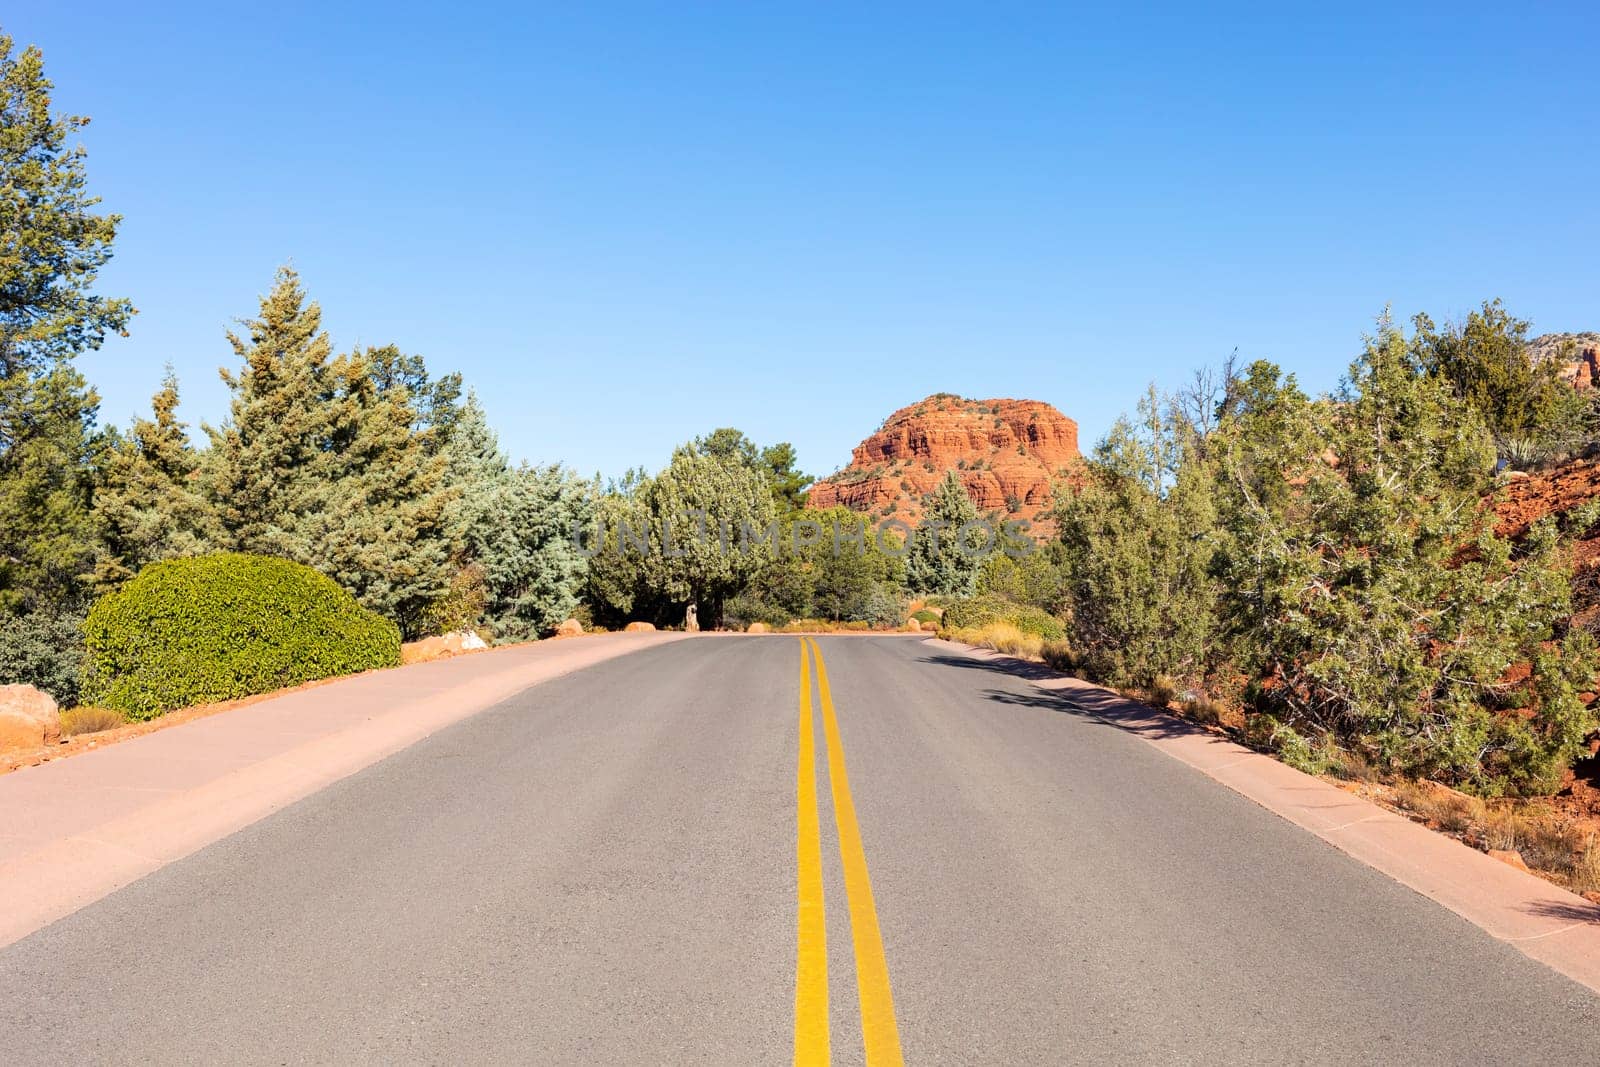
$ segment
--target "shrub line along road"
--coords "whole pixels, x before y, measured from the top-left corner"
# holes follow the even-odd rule
[[[1122,729],[1109,726],[999,662],[968,657],[916,639],[737,637],[659,643],[549,680],[443,729],[0,950],[0,1062],[145,1062],[894,1063],[1221,1062],[1589,1062],[1600,1023],[1600,998]]]

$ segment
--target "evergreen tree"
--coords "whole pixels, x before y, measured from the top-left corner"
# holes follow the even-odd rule
[[[114,438],[104,455],[94,506],[103,548],[95,576],[102,587],[121,583],[149,562],[207,552],[217,534],[214,514],[198,485],[200,460],[175,412],[179,402],[178,382],[169,369],[161,388],[152,399],[152,418],[136,420],[128,433]]]
[[[32,46],[14,55],[12,38],[0,34],[0,608],[25,609],[79,598],[92,565],[93,530],[89,511],[96,397],[69,363],[80,352],[98,347],[108,331],[122,332],[132,311],[129,301],[98,296],[91,291],[99,269],[109,260],[120,216],[94,213],[98,198],[87,195],[83,148],[67,146],[68,136],[88,123],[88,118],[52,114],[41,52]]]
[[[445,454],[451,483],[458,496],[449,516],[459,550],[456,565],[482,585],[485,620],[498,640],[527,640],[553,629],[575,609],[587,575],[587,561],[573,538],[574,529],[593,528],[596,488],[559,465],[511,468],[475,394],[470,393],[453,417]]]
[[[284,267],[244,337],[228,336],[243,365],[237,373],[221,372],[233,395],[230,420],[212,434],[205,483],[217,511],[221,548],[286,557],[321,570],[350,590],[364,606],[392,617],[409,637],[423,629],[429,607],[449,589],[451,536],[447,458],[437,453],[431,429],[422,429],[405,377],[393,371],[406,360],[390,347],[333,358],[317,304],[307,302],[296,273]]]
[[[695,449],[719,461],[737,463],[761,474],[767,482],[780,515],[792,514],[804,508],[807,488],[812,480],[810,476],[796,469],[797,455],[791,443],[783,442],[761,449],[737,428],[723,427],[697,439],[691,444]]]
[[[488,423],[487,416],[475,392],[469,391],[465,400],[451,418],[450,429],[444,447],[450,481],[457,489],[453,510],[458,524],[464,526],[486,519],[493,506],[490,499],[510,476],[510,465],[499,444],[498,436]]]
[[[988,531],[969,530],[964,540],[961,534],[962,526],[979,518],[978,511],[955,473],[950,471],[926,500],[923,519],[915,533],[906,560],[907,582],[913,593],[970,596],[976,591],[979,570],[982,564],[982,544],[988,537]],[[997,545],[999,531],[994,531]]]
[[[404,354],[394,345],[367,349],[366,356],[370,374],[380,392],[403,387],[415,417],[414,430],[428,435],[429,451],[441,451],[449,441],[456,419],[461,411],[462,376],[458,373],[450,373],[437,378],[432,378],[422,355]]]
[[[1085,484],[1063,496],[1056,512],[1065,561],[1067,605],[1071,616],[1074,647],[1091,673],[1116,684],[1151,685],[1158,677],[1193,678],[1203,673],[1214,626],[1214,589],[1208,571],[1212,549],[1208,536],[1214,521],[1210,471],[1188,442],[1188,428],[1163,417],[1160,399],[1153,390],[1140,402],[1138,424],[1120,418],[1096,449]]]
[[[839,621],[898,622],[902,619],[900,604],[904,567],[900,560],[879,550],[868,517],[841,506],[821,511],[806,512],[804,518],[821,524],[824,536],[802,556],[810,604],[807,614],[813,617]]]
[[[671,606],[647,584],[646,569],[649,554],[629,541],[650,533],[651,523],[648,502],[652,479],[644,471],[635,469],[608,485],[596,502],[593,528],[584,532],[584,544],[589,556],[583,597],[599,621],[618,626],[634,620],[667,621]]]
[[[301,560],[330,575],[352,592],[363,605],[395,620],[407,637],[419,636],[428,606],[446,593],[452,572],[447,459],[432,449],[432,431],[416,429],[419,421],[406,383],[386,379],[381,373],[396,352],[390,347],[337,357],[328,367],[329,436],[326,446],[329,508],[313,527],[312,558]]]
[[[1494,459],[1490,437],[1479,415],[1417,357],[1417,349],[1385,318],[1355,364],[1336,403],[1314,406],[1263,366],[1221,429],[1223,615],[1237,621],[1235,651],[1248,675],[1267,679],[1257,703],[1280,719],[1279,742],[1291,751],[1312,751],[1298,735],[1362,748],[1369,757],[1406,772],[1436,775],[1486,791],[1551,789],[1593,722],[1576,694],[1595,669],[1593,643],[1576,628],[1556,643],[1557,625],[1570,610],[1570,591],[1555,528],[1546,522],[1517,549],[1493,533],[1493,514],[1481,506]],[[1526,682],[1507,682],[1516,663],[1533,664]]]
[[[714,626],[720,623],[724,601],[742,588],[772,556],[772,549],[757,536],[777,520],[769,476],[750,465],[691,443],[676,450],[667,468],[647,483],[642,496],[649,516],[653,550],[645,560],[644,578],[654,593],[678,608],[696,604],[702,626]],[[750,538],[743,537],[746,529],[753,531]]]
[[[781,512],[791,514],[802,510],[805,506],[808,487],[813,479],[796,467],[797,457],[794,446],[786,441],[762,449],[760,458],[770,480],[775,503]]]
[[[487,616],[498,640],[527,640],[551,631],[576,609],[588,564],[574,540],[574,530],[591,526],[594,515],[595,486],[556,463],[546,466],[521,466],[510,473],[492,497],[492,520],[474,525],[469,536],[469,550],[482,568],[488,593]]]
[[[1417,315],[1411,347],[1413,358],[1421,369],[1444,380],[1458,398],[1474,410],[1486,424],[1503,453],[1550,452],[1574,448],[1594,430],[1592,402],[1561,379],[1557,360],[1535,361],[1526,343],[1530,324],[1509,314],[1498,299],[1469,314],[1465,322],[1437,330],[1428,315]]]
[[[236,373],[222,368],[220,375],[233,394],[230,418],[219,428],[205,427],[212,440],[206,471],[209,494],[217,507],[224,547],[237,551],[280,556],[318,567],[315,555],[319,532],[335,521],[331,488],[333,460],[328,450],[332,427],[328,388],[328,366],[332,350],[317,303],[307,303],[297,273],[287,267],[279,269],[271,291],[261,299],[258,318],[245,322],[245,336],[229,332],[228,339],[243,366]]]

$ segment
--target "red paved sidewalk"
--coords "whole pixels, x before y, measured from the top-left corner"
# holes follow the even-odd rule
[[[452,723],[501,702],[533,684],[630,652],[685,637],[679,633],[601,635],[537,643],[371,673],[295,692],[123,741],[96,751],[0,775],[0,944],[7,945],[170,862],[233,832]]]

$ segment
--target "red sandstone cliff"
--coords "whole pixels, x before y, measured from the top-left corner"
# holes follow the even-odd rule
[[[937,394],[893,413],[878,430],[855,448],[849,466],[812,486],[808,503],[817,509],[840,505],[881,518],[896,518],[914,525],[922,514],[922,500],[948,471],[955,471],[981,513],[1001,512],[1005,517],[1030,520],[1035,535],[1047,535],[1054,528],[1048,517],[1054,485],[1071,480],[1080,462],[1076,423],[1049,405],[1037,401],[1008,399],[970,400],[946,394]]]

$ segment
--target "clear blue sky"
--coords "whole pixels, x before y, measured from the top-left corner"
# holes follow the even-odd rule
[[[1600,328],[1600,83],[1595,5],[1354,7],[1074,13],[1064,6],[830,4],[476,5],[126,5],[10,3],[4,28],[44,49],[60,107],[89,114],[90,183],[127,220],[101,289],[136,300],[134,332],[82,361],[114,423],[142,410],[169,360],[180,372],[189,420],[220,419],[227,407],[215,367],[232,360],[223,335],[289,259],[301,272],[339,346],[393,341],[476,385],[513,456],[614,474],[633,464],[661,465],[673,444],[720,425],[737,425],[759,441],[793,440],[806,470],[826,474],[891,410],[934,391],[1044,399],[1079,420],[1086,445],[1153,380],[1167,385],[1229,352],[1276,359],[1317,389],[1333,386],[1382,306],[1452,318],[1496,294],[1541,331]]]

